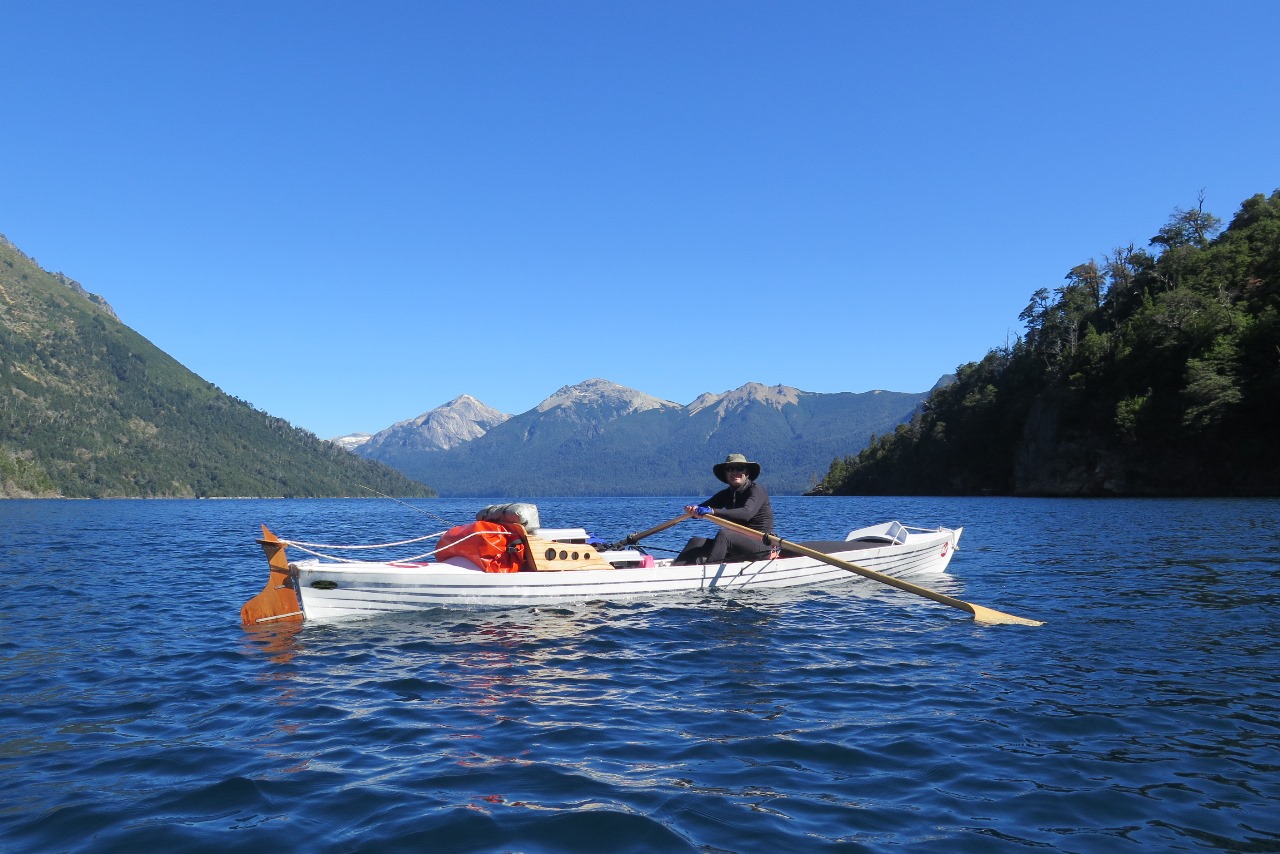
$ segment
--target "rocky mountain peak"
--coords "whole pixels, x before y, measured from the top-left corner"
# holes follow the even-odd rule
[[[562,387],[536,407],[537,412],[546,412],[559,407],[587,407],[611,409],[618,416],[664,407],[679,408],[679,404],[651,396],[639,391],[600,378],[592,378],[575,385]]]
[[[372,434],[366,433],[359,432],[336,437],[327,440],[350,452],[363,445],[372,438]]]
[[[753,382],[719,395],[708,393],[701,395],[686,408],[691,415],[705,409],[714,407],[720,416],[752,403],[757,403],[779,410],[785,406],[798,404],[802,392],[798,389],[782,385],[767,386],[763,384]]]
[[[881,435],[911,416],[925,395],[901,393],[866,394],[805,392],[788,386],[750,383],[726,393],[705,395],[687,407],[595,377],[560,389],[533,409],[515,415],[473,440],[454,448],[362,447],[357,453],[384,462],[450,496],[671,495],[698,494],[707,487],[708,462],[731,452],[746,452],[766,462],[769,489],[776,494],[797,494],[812,486],[838,456],[864,446],[870,435]]]
[[[398,448],[421,450],[447,450],[480,437],[493,427],[508,420],[511,416],[486,405],[469,394],[462,394],[447,403],[426,412],[414,418],[399,422],[376,434],[359,448],[362,455],[379,449]]]

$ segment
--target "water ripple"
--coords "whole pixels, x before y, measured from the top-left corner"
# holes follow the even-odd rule
[[[980,626],[959,612],[869,584],[724,597],[463,612],[438,610],[346,625],[240,629],[237,608],[262,586],[262,560],[252,543],[258,521],[321,539],[405,531],[404,508],[377,502],[10,502],[0,506],[0,559],[9,585],[0,654],[0,775],[15,782],[0,809],[5,850],[318,851],[879,851],[894,845],[925,852],[1055,850],[1280,850],[1280,732],[1277,649],[1269,636],[1280,614],[1279,501],[778,500],[791,538],[826,537],[829,527],[882,518],[967,526],[953,573],[928,582],[953,596],[1049,621],[1044,627]],[[632,520],[615,535],[669,517],[671,508],[656,498],[544,503],[547,524]],[[429,506],[439,515],[474,513],[442,501]]]

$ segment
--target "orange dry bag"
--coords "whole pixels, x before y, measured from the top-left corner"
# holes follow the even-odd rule
[[[439,562],[452,557],[463,557],[485,572],[498,573],[518,572],[524,564],[525,548],[523,540],[503,525],[486,521],[477,521],[466,525],[454,527],[440,537],[436,558]]]

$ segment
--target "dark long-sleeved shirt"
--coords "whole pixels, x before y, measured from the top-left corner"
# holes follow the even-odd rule
[[[751,480],[742,490],[736,491],[731,487],[727,487],[706,500],[704,504],[714,509],[716,516],[767,533],[773,533],[774,519],[769,496],[765,487]]]

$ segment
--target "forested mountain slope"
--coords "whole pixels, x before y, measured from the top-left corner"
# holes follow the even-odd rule
[[[62,274],[46,272],[0,235],[0,497],[323,496],[368,495],[360,484],[391,495],[429,495],[430,489],[384,466],[358,457],[228,395],[197,376],[118,320],[107,304]]]
[[[1280,397],[1280,191],[1247,199],[1224,232],[1220,220],[1202,209],[1177,210],[1143,250],[1128,245],[1072,268],[1059,288],[1037,290],[1023,313],[1026,337],[957,369],[955,384],[936,390],[916,416],[856,455],[836,459],[816,491],[823,494],[1171,495],[1280,495],[1280,449],[1274,417]]]

